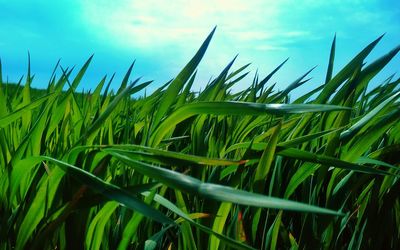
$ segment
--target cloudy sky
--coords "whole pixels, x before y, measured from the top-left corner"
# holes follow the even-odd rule
[[[337,37],[336,71],[346,63],[367,44],[382,34],[386,33],[383,39],[368,59],[370,61],[400,44],[400,2],[396,0],[333,0],[329,1],[315,0],[282,0],[278,1],[258,0],[218,0],[188,1],[178,0],[164,1],[148,0],[144,1],[112,0],[83,1],[73,0],[46,1],[42,0],[30,1],[8,1],[0,0],[0,56],[3,67],[3,77],[16,82],[27,70],[27,50],[31,55],[32,72],[35,74],[34,87],[45,87],[55,64],[60,57],[62,67],[75,66],[80,67],[89,56],[94,53],[94,59],[81,87],[85,89],[93,88],[102,77],[116,72],[117,77],[113,88],[117,88],[120,80],[132,61],[136,60],[133,77],[143,76],[143,80],[155,80],[149,91],[173,78],[190,59],[212,28],[217,25],[217,29],[209,48],[199,68],[199,76],[194,86],[195,90],[206,84],[209,78],[217,75],[228,62],[239,53],[234,69],[251,62],[252,74],[235,88],[239,89],[250,83],[257,69],[262,78],[284,60],[290,58],[273,80],[282,88],[314,66],[319,66],[310,74],[313,78],[310,85],[317,85],[323,81],[331,43],[335,32]],[[400,71],[400,56],[397,56],[377,78],[382,80],[392,74]]]

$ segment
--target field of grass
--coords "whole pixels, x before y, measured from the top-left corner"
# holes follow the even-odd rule
[[[333,40],[325,82],[319,87],[294,100],[289,99],[291,91],[308,82],[309,71],[279,92],[269,80],[281,67],[285,61],[264,78],[256,75],[245,90],[235,93],[229,91],[233,85],[244,81],[248,65],[233,70],[233,61],[199,93],[190,91],[196,75],[196,68],[203,56],[212,37],[212,31],[191,60],[174,79],[149,95],[135,98],[130,97],[153,83],[130,79],[131,65],[117,92],[109,89],[112,79],[103,78],[92,92],[82,94],[76,91],[90,63],[91,57],[72,79],[72,70],[55,67],[63,73],[58,78],[54,73],[46,90],[33,92],[31,88],[32,76],[29,68],[26,79],[18,88],[3,81],[0,70],[0,249],[255,249],[400,249],[400,125],[399,80],[393,77],[367,90],[369,83],[397,53],[399,46],[371,63],[365,64],[365,59],[381,38],[368,45],[343,68],[333,73],[335,44]]]

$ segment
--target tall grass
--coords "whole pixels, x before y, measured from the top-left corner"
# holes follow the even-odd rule
[[[25,83],[20,82],[18,89],[10,91],[10,85],[2,80],[0,64],[0,249],[254,249],[319,249],[400,249],[400,131],[399,80],[392,77],[368,91],[368,84],[398,52],[398,47],[369,64],[363,63],[381,37],[367,46],[339,71],[334,74],[335,39],[332,45],[325,83],[294,100],[289,99],[291,91],[306,83],[309,71],[279,92],[268,81],[283,65],[285,61],[264,78],[257,75],[247,89],[233,94],[230,89],[248,74],[247,65],[232,71],[233,61],[198,94],[191,91],[197,68],[213,36],[213,30],[191,60],[174,79],[149,95],[136,98],[130,97],[152,83],[130,80],[133,63],[117,91],[110,91],[111,80],[104,77],[93,91],[81,94],[76,91],[90,63],[91,57],[72,79],[72,69],[63,69],[60,78],[53,74],[46,90],[41,94],[32,92],[31,85],[33,77],[29,68]]]

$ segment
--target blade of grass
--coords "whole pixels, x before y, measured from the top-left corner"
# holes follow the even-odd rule
[[[72,165],[47,156],[42,156],[43,159],[51,162],[57,165],[64,171],[69,174],[74,178],[87,185],[94,190],[112,200],[115,200],[133,210],[145,215],[145,216],[161,223],[173,223],[173,221],[157,210],[149,206],[130,193],[123,189],[119,187],[105,182],[101,179],[94,175]]]
[[[41,97],[19,109],[11,113],[4,117],[1,117],[0,120],[0,128],[4,128],[5,127],[22,116],[25,113],[38,107],[52,97],[56,96],[54,95],[56,94],[48,94],[48,95]]]
[[[293,105],[289,104],[264,104],[256,103],[234,102],[200,102],[196,103],[191,103],[183,106],[177,110],[161,123],[152,136],[150,143],[153,146],[158,145],[165,135],[177,124],[186,119],[195,115],[201,114],[224,115],[263,115],[270,114],[274,115],[295,114],[310,112],[324,112],[344,110],[348,110],[348,108],[344,107],[326,105],[302,104]]]
[[[322,155],[312,153],[302,150],[291,148],[287,148],[285,149],[278,150],[279,155],[296,159],[312,162],[344,169],[351,170],[363,173],[371,174],[386,175],[391,175],[389,172],[353,163],[344,161],[333,157]]]
[[[194,56],[171,83],[163,95],[153,121],[154,127],[158,127],[157,126],[170,107],[176,99],[180,90],[182,89],[184,85],[193,73],[200,62],[206,51],[210,42],[215,31],[216,27],[215,27],[208,36]]]
[[[335,215],[341,215],[340,212],[292,201],[257,194],[235,189],[231,187],[208,183],[204,183],[199,180],[189,176],[170,170],[157,167],[137,161],[133,160],[126,156],[116,153],[109,149],[105,149],[104,151],[115,157],[133,168],[139,172],[164,184],[172,188],[176,188],[185,192],[202,196],[209,199],[234,203],[243,205],[267,208],[271,208],[306,212],[321,213]]]

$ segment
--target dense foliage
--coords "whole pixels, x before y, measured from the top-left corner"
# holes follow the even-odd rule
[[[332,44],[325,84],[292,101],[289,97],[290,92],[308,81],[308,72],[279,92],[268,82],[285,61],[263,79],[256,75],[247,89],[234,94],[229,89],[236,83],[245,81],[247,65],[231,72],[232,62],[198,94],[191,91],[197,67],[213,35],[213,30],[196,54],[175,79],[148,95],[136,98],[130,97],[152,83],[129,80],[133,64],[129,69],[119,88],[115,93],[109,89],[112,80],[104,77],[93,92],[78,94],[76,90],[90,63],[91,57],[72,80],[72,70],[56,67],[55,72],[62,71],[60,78],[54,74],[44,94],[32,92],[30,68],[24,83],[10,91],[10,85],[2,81],[0,66],[0,249],[141,249],[229,249],[233,248],[282,249],[400,249],[400,129],[399,80],[392,77],[372,88],[367,88],[370,81],[399,51],[399,46],[372,63],[364,64],[365,59],[381,38],[368,45],[343,68],[334,74],[335,39]]]

